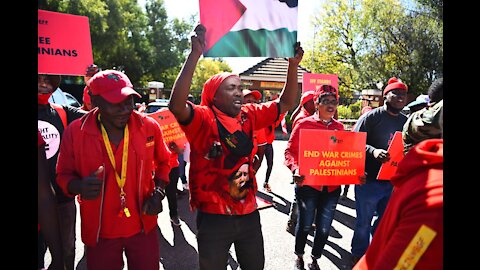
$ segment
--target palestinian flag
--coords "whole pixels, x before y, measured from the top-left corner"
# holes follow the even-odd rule
[[[294,46],[297,40],[297,26],[298,0],[199,0],[200,12],[200,21],[206,28],[206,44],[204,56],[211,57],[294,57]]]

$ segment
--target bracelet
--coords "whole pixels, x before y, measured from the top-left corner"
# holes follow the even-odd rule
[[[157,192],[161,194],[163,198],[165,196],[165,192],[161,187],[157,186],[155,186],[154,191],[155,192]]]

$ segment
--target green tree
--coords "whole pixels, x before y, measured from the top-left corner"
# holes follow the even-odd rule
[[[191,91],[195,93],[199,93],[203,90],[203,85],[207,79],[216,74],[222,72],[230,72],[232,71],[231,67],[220,58],[219,59],[211,58],[203,58],[199,60],[192,79]]]
[[[344,0],[326,0],[323,12],[314,19],[314,25],[317,33],[312,51],[307,51],[305,58],[313,60],[305,63],[306,67],[316,73],[334,73],[339,75],[339,90],[342,97],[351,97],[353,90],[360,90],[370,88],[376,88],[376,82],[382,82],[384,86],[390,77],[395,76],[403,80],[414,94],[425,92],[429,84],[437,77],[443,73],[443,23],[436,18],[432,10],[424,7],[421,11],[409,2],[404,3],[397,0],[362,0],[358,1]],[[432,11],[429,17],[428,11]]]
[[[166,88],[171,87],[185,57],[185,48],[188,43],[187,30],[193,25],[189,22],[177,20],[169,21],[164,6],[164,0],[147,0],[145,8],[145,12],[138,4],[136,0],[44,0],[39,3],[40,9],[77,15],[87,16],[89,20],[94,62],[103,69],[113,69],[125,71],[135,86],[140,88],[145,87],[147,82],[153,80],[163,80]]]

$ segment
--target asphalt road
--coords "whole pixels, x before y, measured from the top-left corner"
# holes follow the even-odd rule
[[[294,190],[291,182],[291,174],[287,167],[283,164],[286,141],[277,140],[273,142],[274,152],[274,164],[269,182],[273,193],[267,193],[260,188],[258,196],[272,202],[271,206],[260,210],[265,250],[265,270],[293,269],[295,257],[294,252],[294,236],[286,231],[289,209],[294,197]],[[173,226],[169,220],[167,200],[163,200],[165,210],[159,214],[158,221],[160,236],[161,269],[172,270],[191,270],[198,269],[198,259],[195,222],[195,213],[189,211],[188,194],[178,198],[178,210],[181,221],[181,227]],[[339,201],[329,237],[322,256],[318,261],[321,270],[338,269],[351,269],[350,243],[353,235],[353,228],[355,220],[354,195],[354,186],[350,186],[348,198]],[[81,270],[87,269],[83,258],[83,244],[80,238],[80,227],[79,217],[77,217],[76,269]],[[265,160],[257,173],[257,186],[262,187],[265,177],[266,165]],[[313,239],[313,234],[308,236],[304,259],[307,268]],[[232,245],[228,270],[235,270],[240,269],[236,261],[235,252]],[[46,266],[51,261],[48,252],[46,258]]]

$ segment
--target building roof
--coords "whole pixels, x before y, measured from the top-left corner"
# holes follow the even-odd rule
[[[246,70],[239,74],[239,75],[242,80],[260,81],[285,82],[286,78],[287,71],[288,65],[288,58],[268,58],[263,60]],[[302,83],[303,73],[310,73],[310,71],[303,67],[302,68],[299,64],[298,69],[298,83]]]

